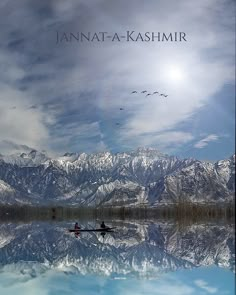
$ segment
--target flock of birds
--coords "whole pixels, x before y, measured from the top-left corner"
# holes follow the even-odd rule
[[[153,93],[148,93],[148,91],[146,90],[144,90],[139,93],[143,94],[147,94],[145,96],[147,97],[153,95],[158,95],[166,98],[167,96],[168,98],[168,95],[163,93],[159,93],[158,91],[154,91]],[[139,92],[135,90],[130,93],[132,94],[136,94]],[[122,111],[125,109],[121,107],[120,106],[120,111]],[[117,122],[116,124],[117,126],[121,125],[121,124]]]
[[[152,95],[159,94],[159,96],[163,96],[165,97],[169,96],[163,93],[158,93],[160,92],[156,91],[152,93],[148,93],[147,92],[147,90],[144,90],[140,92],[143,94],[144,94],[147,93],[147,94],[146,95],[146,97]],[[131,94],[139,93],[137,91],[132,91]]]

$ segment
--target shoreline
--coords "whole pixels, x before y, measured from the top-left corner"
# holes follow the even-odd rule
[[[235,209],[234,202],[229,203],[219,204],[206,204],[180,203],[152,208],[144,207],[146,206],[138,207],[104,207],[94,208],[77,206],[79,207],[65,206],[40,206],[18,205],[0,205],[0,221],[11,220],[52,220],[59,221],[71,219],[120,219],[124,220],[135,219],[143,219],[141,220],[150,219],[173,219],[177,221],[184,220],[189,220],[193,221],[202,220],[235,220]]]

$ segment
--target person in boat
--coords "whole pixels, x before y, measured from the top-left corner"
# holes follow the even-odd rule
[[[76,222],[74,226],[74,229],[78,231],[74,233],[75,237],[78,238],[80,234],[79,229],[80,231],[80,228],[78,224],[78,222]]]
[[[80,228],[78,224],[78,222],[76,222],[74,228],[75,230],[79,230]]]
[[[100,226],[103,230],[104,228],[105,230],[106,226],[104,222],[103,220]]]

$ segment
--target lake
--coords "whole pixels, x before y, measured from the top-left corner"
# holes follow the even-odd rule
[[[17,295],[30,294],[38,295],[55,294],[100,294],[131,295],[129,294],[161,295],[174,294],[179,295],[234,294],[235,258],[235,240],[233,224],[223,222],[219,223],[210,222],[183,224],[168,220],[104,220],[107,226],[114,227],[114,231],[106,233],[92,232],[70,233],[67,229],[73,229],[76,221],[84,229],[100,228],[100,220],[33,221],[28,223],[4,221],[0,225],[0,295],[17,293]]]

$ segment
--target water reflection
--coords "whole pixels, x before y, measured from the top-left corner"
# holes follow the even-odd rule
[[[234,227],[227,224],[195,224],[190,226],[178,227],[173,223],[163,222],[140,222],[136,221],[124,222],[118,221],[106,222],[107,227],[115,227],[113,232],[80,231],[77,236],[68,230],[74,228],[75,221],[71,222],[35,222],[28,224],[17,224],[9,223],[0,225],[1,230],[0,237],[0,261],[1,265],[0,294],[12,294],[16,285],[21,284],[25,288],[35,284],[40,285],[50,281],[51,294],[78,294],[73,291],[74,286],[68,285],[68,283],[83,286],[79,294],[103,294],[111,294],[111,287],[115,294],[222,294],[227,291],[233,294],[235,263]],[[100,222],[79,222],[80,229],[100,229]],[[38,294],[49,294],[43,288]],[[58,287],[52,286],[52,281],[56,283]]]

